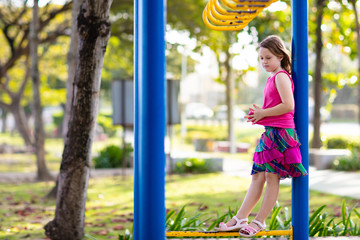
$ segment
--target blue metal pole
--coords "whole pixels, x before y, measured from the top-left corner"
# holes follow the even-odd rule
[[[308,1],[304,0],[292,0],[292,50],[293,76],[295,88],[295,94],[294,94],[296,106],[295,113],[295,123],[300,140],[302,144],[300,148],[304,167],[308,170],[309,163],[308,158],[309,149],[308,148],[309,137],[308,126],[309,122],[308,115]],[[309,238],[309,179],[307,175],[306,177],[294,178],[292,182],[292,221],[294,233],[294,240],[305,240]]]
[[[135,174],[134,225],[134,232],[135,240],[145,240],[154,239],[158,240],[165,239],[165,153],[164,149],[165,127],[165,30],[165,5],[164,0],[138,0],[135,6],[137,11],[136,29],[137,39],[136,64],[137,64],[135,99],[136,108],[135,111],[135,140]]]
[[[140,229],[139,214],[139,194],[140,196],[139,189],[139,166],[138,162],[139,160],[139,139],[138,135],[139,117],[138,111],[139,107],[138,102],[138,89],[139,85],[138,72],[138,26],[139,22],[138,15],[138,0],[134,0],[134,51],[133,55],[134,67],[134,110],[135,108],[134,115],[134,229],[133,233],[134,235],[134,239],[138,239],[137,229]]]

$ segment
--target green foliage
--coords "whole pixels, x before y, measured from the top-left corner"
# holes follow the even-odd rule
[[[287,230],[291,228],[291,218],[289,214],[289,210],[286,206],[283,211],[282,208],[279,204],[280,203],[276,202],[276,206],[273,208],[271,217],[269,225],[269,230]]]
[[[204,220],[199,220],[202,215],[201,213],[197,213],[192,217],[187,217],[186,214],[186,208],[185,210],[186,205],[185,205],[177,212],[174,210],[169,210],[166,215],[165,225],[166,231],[205,231],[210,229],[208,227],[207,229],[205,223],[211,218]],[[119,235],[119,240],[121,239],[128,240],[133,240],[133,229],[131,232],[127,229],[124,235]]]
[[[52,117],[54,125],[58,127],[62,124],[64,116],[64,114],[61,110],[61,112],[57,112],[52,114]]]
[[[326,206],[327,205],[322,206],[314,212],[310,218],[309,223],[310,224],[309,229],[309,236],[358,236],[360,232],[360,227],[359,223],[360,222],[356,223],[351,219],[351,215],[354,211],[359,221],[360,219],[360,215],[355,208],[359,205],[357,204],[352,207],[349,210],[346,206],[345,200],[343,200],[341,208],[341,215],[342,219],[339,223],[335,223],[333,216],[329,221],[327,218],[327,213],[321,213]]]
[[[181,174],[186,173],[209,173],[219,171],[218,164],[212,159],[192,158],[188,158],[184,160],[176,163],[175,166],[174,172],[177,173]]]
[[[348,147],[349,143],[347,139],[341,137],[337,137],[335,138],[331,138],[326,141],[326,145],[328,149],[346,149]]]
[[[123,149],[117,146],[113,145],[109,145],[104,149],[100,152],[99,156],[94,158],[95,168],[118,168],[122,167],[122,165]],[[127,162],[125,166],[130,167],[130,156],[133,151],[133,149],[131,145],[130,144],[126,144],[125,149],[125,158]]]
[[[226,128],[224,127],[204,126],[201,126],[191,125],[187,127],[187,134],[185,138],[185,142],[188,143],[193,143],[194,139],[210,139],[219,141],[223,141],[226,140]]]
[[[117,129],[117,127],[113,125],[113,120],[112,122],[111,114],[99,113],[97,117],[97,121],[98,123],[102,128],[103,129],[105,134],[109,137],[114,137],[116,133]]]
[[[336,170],[345,171],[355,171],[360,170],[360,164],[359,160],[358,151],[354,150],[352,151],[352,155],[348,157],[342,157],[338,159],[335,160],[332,165],[332,168]]]
[[[170,210],[167,214],[166,219],[166,230],[169,231],[204,231],[206,230],[205,223],[208,219],[206,220],[200,220],[201,213],[197,213],[192,217],[186,217],[186,213],[185,208],[187,206],[183,206],[177,214],[174,210]]]
[[[335,217],[328,218],[327,212],[323,212],[327,205],[323,205],[314,211],[314,212],[309,219],[309,237],[344,236],[360,236],[360,221],[355,222],[351,219],[354,212],[358,220],[360,220],[360,213],[356,208],[358,204],[349,209],[346,206],[345,200],[343,200],[341,208],[341,221],[337,223],[334,221]],[[201,215],[203,214],[197,213],[192,217],[186,217],[185,205],[183,206],[177,214],[175,210],[168,211],[166,218],[166,231],[211,231],[222,222],[227,222],[233,217],[234,213],[229,206],[228,213],[221,216],[220,217],[218,212],[215,220],[209,218],[205,220],[200,220]],[[277,203],[272,212],[269,225],[269,230],[287,230],[291,228],[291,219],[287,207],[282,210],[277,201]],[[121,239],[132,239],[131,233],[122,237]],[[207,223],[210,219],[213,222],[206,228]]]
[[[344,137],[331,137],[333,138],[328,138],[324,143],[327,149],[348,149],[351,151],[357,151],[359,148],[359,142],[354,140],[349,140],[348,138]]]

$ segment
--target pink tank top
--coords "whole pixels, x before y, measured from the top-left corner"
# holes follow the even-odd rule
[[[264,102],[262,108],[264,109],[273,107],[281,103],[282,103],[282,101],[279,93],[276,87],[275,80],[275,78],[277,74],[282,72],[286,73],[289,77],[292,83],[292,91],[294,94],[294,86],[293,81],[289,73],[283,70],[278,72],[273,76],[268,78],[264,91]],[[256,124],[267,126],[285,128],[295,128],[294,117],[294,110],[291,110],[293,111],[281,115],[275,116],[266,117],[257,122]]]

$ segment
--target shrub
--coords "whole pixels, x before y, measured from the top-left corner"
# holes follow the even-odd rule
[[[108,146],[102,150],[100,152],[99,156],[94,158],[95,168],[118,168],[122,167],[123,149],[117,146],[113,145]],[[130,162],[131,158],[130,156],[133,151],[131,144],[126,144],[125,149],[125,158],[127,162],[125,167],[130,167]]]
[[[52,116],[53,122],[56,127],[58,127],[62,124],[64,116],[64,113],[62,112],[55,112],[57,113],[53,113]]]
[[[98,113],[97,120],[98,124],[101,126],[104,131],[104,132],[108,137],[112,137],[115,136],[117,128],[117,127],[114,126],[112,120],[111,115],[104,114],[100,113],[99,115]]]
[[[330,138],[325,141],[325,146],[329,149],[348,149],[351,151],[355,150],[357,151],[359,149],[360,145],[358,141],[351,140],[341,137],[333,137],[335,138]]]
[[[324,205],[315,210],[313,214],[309,218],[309,236],[312,237],[316,236],[320,237],[333,236],[331,237],[344,236],[360,236],[360,225],[359,221],[356,222],[351,219],[355,215],[354,219],[360,220],[360,212],[357,210],[358,204],[357,204],[351,208],[346,207],[345,199],[343,200],[341,208],[341,216],[342,220],[336,223],[334,217],[328,217],[327,213],[322,211],[327,207]],[[185,205],[177,212],[171,209],[167,213],[165,227],[167,231],[213,231],[215,227],[219,225],[220,222],[226,222],[232,218],[235,212],[229,206],[228,213],[220,216],[218,212],[215,221],[212,217],[205,220],[201,220],[203,214],[199,213],[195,213],[195,216],[191,217],[186,217],[185,210]],[[268,229],[271,230],[287,230],[291,228],[291,219],[288,208],[286,206],[283,211],[277,202],[276,206],[273,208]],[[132,231],[126,230],[125,235],[119,235],[119,239],[133,240],[133,236]],[[96,240],[96,239],[88,235],[86,237]],[[208,225],[208,221],[212,221],[210,225]],[[236,206],[235,209],[239,209]]]
[[[187,133],[185,138],[185,142],[189,144],[193,143],[194,138],[195,139],[210,139],[218,141],[222,141],[226,140],[226,128],[221,127],[207,126],[188,126],[187,129]]]
[[[333,169],[343,171],[353,171],[360,170],[360,164],[358,156],[358,151],[354,150],[353,149],[352,154],[350,157],[342,157],[338,159],[337,159],[333,162],[332,167]]]
[[[186,173],[209,173],[218,171],[219,167],[217,163],[214,159],[210,159],[192,158],[187,158],[186,160],[180,161],[175,164],[175,168],[173,172],[181,174]]]
[[[347,139],[339,137],[335,138],[331,138],[326,141],[326,145],[328,149],[344,149],[348,148],[349,144],[349,141]]]

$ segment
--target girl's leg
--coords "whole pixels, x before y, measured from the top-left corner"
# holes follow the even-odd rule
[[[265,223],[266,218],[270,213],[276,203],[279,191],[279,186],[280,178],[279,174],[266,172],[265,174],[266,182],[266,188],[262,204],[260,210],[255,218],[255,220],[260,221],[258,222]],[[249,224],[256,229],[259,229],[259,226],[253,223]]]
[[[265,172],[260,172],[252,175],[252,180],[249,188],[244,200],[239,210],[236,215],[239,219],[247,218],[249,215],[252,209],[253,209],[260,198],[261,197],[264,186],[265,180]],[[234,226],[237,222],[233,219],[231,219],[230,221],[225,224],[229,227]]]

